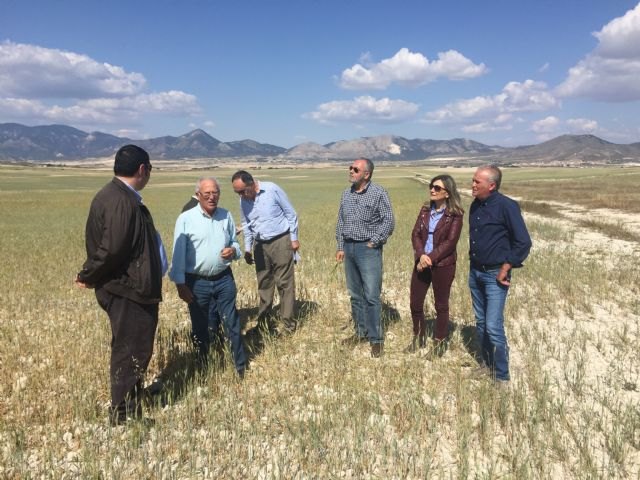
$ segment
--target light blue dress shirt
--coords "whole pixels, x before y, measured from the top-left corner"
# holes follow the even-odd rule
[[[259,181],[259,190],[254,201],[241,198],[240,202],[244,237],[245,241],[245,251],[250,252],[256,239],[269,240],[289,230],[291,241],[298,241],[298,222],[297,215],[286,194],[276,183]]]
[[[433,241],[435,229],[436,229],[437,225],[444,214],[445,208],[442,208],[439,212],[432,207],[430,213],[429,227],[427,241],[425,245],[425,253],[428,254],[432,252],[434,248],[434,241]]]
[[[177,284],[185,284],[185,273],[191,273],[204,276],[213,276],[223,271],[230,266],[232,260],[224,260],[221,256],[222,248],[233,247],[235,251],[234,259],[240,258],[241,254],[240,246],[236,237],[234,221],[230,212],[223,208],[218,207],[210,217],[199,205],[180,214],[175,224],[172,264],[169,278]]]

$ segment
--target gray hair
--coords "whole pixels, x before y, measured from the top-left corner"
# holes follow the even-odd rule
[[[218,182],[216,178],[214,177],[202,177],[200,178],[199,178],[195,186],[195,193],[198,193],[200,190],[200,186],[202,182],[207,181],[211,181],[215,184],[217,189],[220,190],[220,187]]]
[[[496,187],[496,192],[500,188],[502,177],[502,173],[500,168],[495,164],[489,164],[478,167],[478,170],[486,171],[489,173],[488,177],[489,181],[495,183]]]
[[[370,173],[369,179],[370,178],[371,179],[373,175],[374,167],[374,166],[373,162],[369,159],[364,157],[361,157],[356,160],[366,161],[366,171]]]

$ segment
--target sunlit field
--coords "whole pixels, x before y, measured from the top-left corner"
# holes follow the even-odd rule
[[[508,389],[496,389],[489,378],[475,376],[474,322],[467,285],[467,220],[458,248],[458,267],[451,298],[452,329],[447,351],[440,357],[428,347],[415,354],[402,353],[412,338],[408,288],[412,266],[411,231],[431,177],[446,172],[456,177],[467,209],[472,170],[417,167],[384,167],[376,169],[373,180],[388,189],[396,217],[396,229],[384,251],[383,312],[386,328],[385,356],[372,360],[368,345],[344,348],[339,341],[350,335],[349,303],[342,266],[335,264],[335,222],[341,190],[347,186],[347,163],[339,167],[251,170],[258,179],[274,181],[285,189],[299,214],[302,261],[297,266],[297,294],[301,328],[292,336],[279,338],[254,329],[258,300],[254,270],[243,262],[234,263],[239,308],[252,360],[244,382],[238,381],[229,358],[203,372],[192,364],[188,311],[166,276],[155,350],[146,383],[157,382],[147,410],[155,425],[108,426],[110,329],[106,315],[98,306],[92,291],[75,288],[72,280],[84,260],[84,225],[92,195],[112,178],[109,171],[62,168],[0,167],[0,478],[177,478],[385,478],[640,478],[640,168],[545,169],[505,168],[502,192],[520,199],[534,245],[524,268],[515,272],[506,310],[513,382]],[[233,170],[220,168],[195,172],[164,170],[155,164],[151,180],[142,195],[170,252],[175,220],[200,175],[216,175],[222,187],[221,204],[239,221],[238,199],[229,185]],[[431,292],[426,303],[428,318],[434,318]]]

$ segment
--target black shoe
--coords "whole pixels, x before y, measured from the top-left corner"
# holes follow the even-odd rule
[[[383,344],[381,343],[373,343],[375,344],[371,344],[371,356],[374,358],[380,358],[383,354]]]

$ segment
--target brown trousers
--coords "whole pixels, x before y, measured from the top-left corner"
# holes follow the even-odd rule
[[[293,254],[290,237],[288,234],[269,242],[257,242],[254,249],[254,257],[256,269],[260,302],[258,316],[261,318],[269,315],[273,305],[273,299],[276,287],[280,297],[280,317],[286,326],[295,327],[295,280]]]
[[[449,322],[449,300],[451,287],[455,276],[456,264],[442,267],[435,267],[418,272],[414,265],[410,289],[410,307],[413,324],[413,331],[414,335],[424,336],[426,331],[426,323],[424,313],[424,303],[429,286],[433,285],[436,314],[436,318],[433,335],[436,340],[443,340],[448,336]]]

